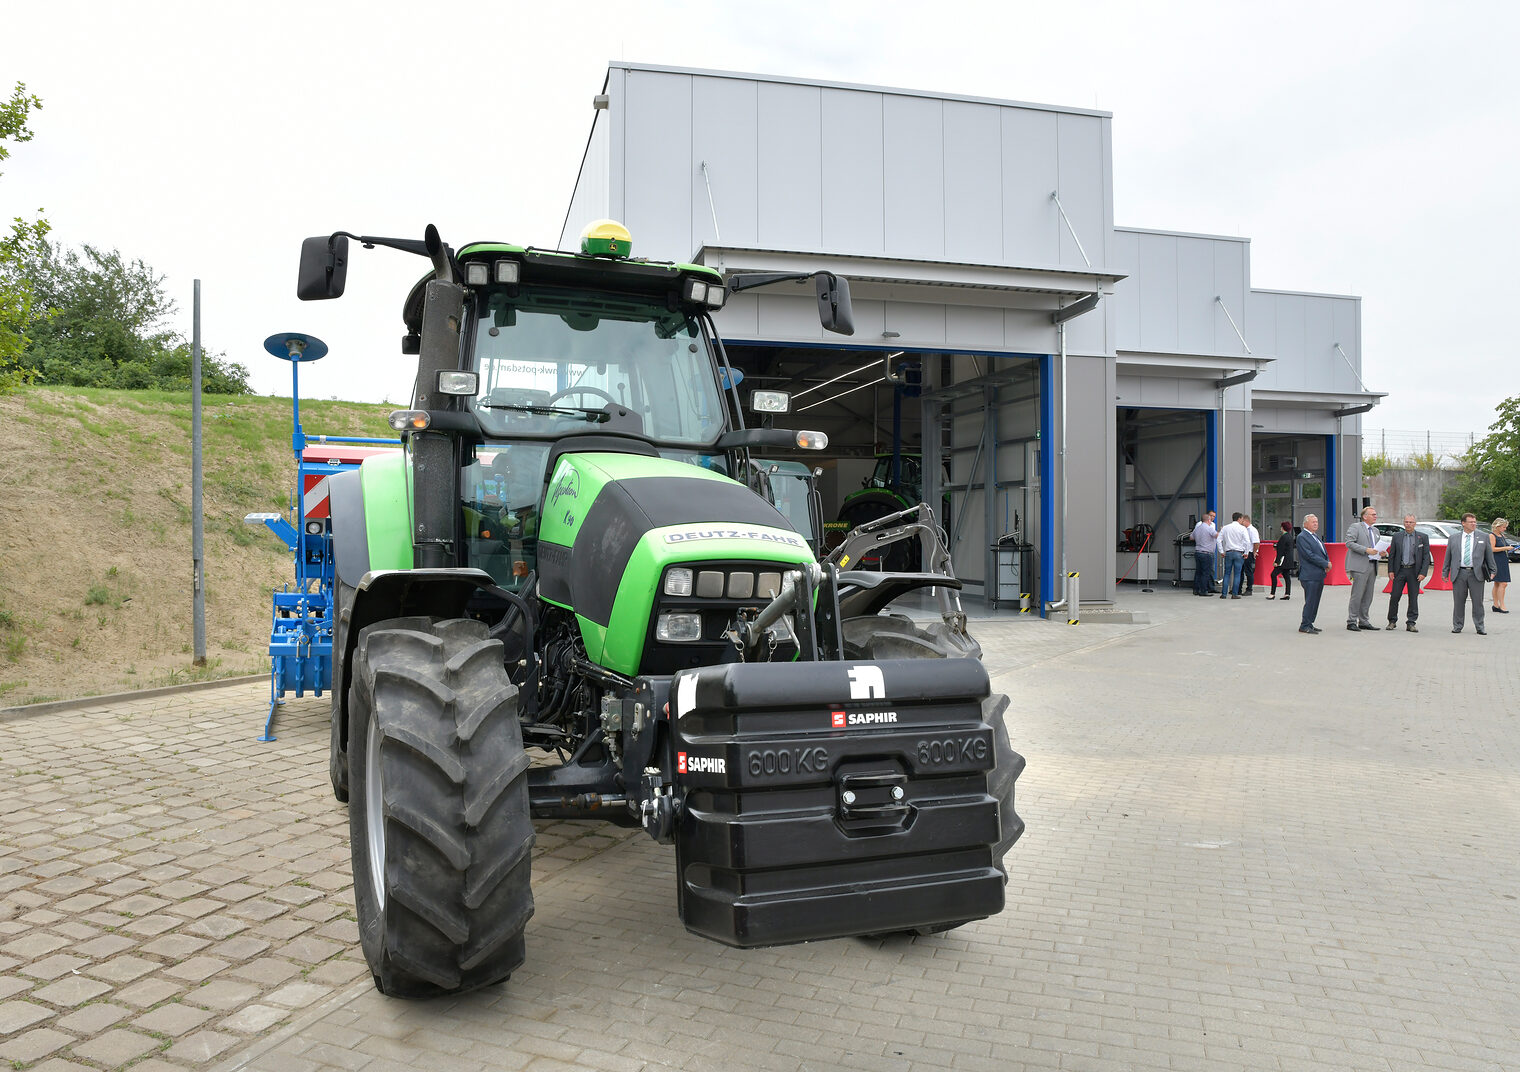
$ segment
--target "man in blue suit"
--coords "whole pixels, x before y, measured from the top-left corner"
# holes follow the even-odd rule
[[[1319,520],[1315,514],[1309,514],[1304,517],[1302,528],[1296,541],[1300,580],[1304,596],[1304,606],[1299,633],[1318,634],[1323,631],[1314,625],[1330,563],[1325,546],[1318,536]]]

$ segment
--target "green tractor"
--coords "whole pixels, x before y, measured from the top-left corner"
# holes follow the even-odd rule
[[[496,984],[524,962],[534,819],[599,820],[639,829],[675,850],[677,912],[687,929],[735,948],[877,933],[936,932],[1000,912],[1007,878],[1002,859],[1024,828],[1014,809],[1014,784],[1023,766],[1003,727],[1007,697],[993,693],[955,595],[959,588],[929,512],[900,516],[860,540],[923,538],[936,548],[932,572],[896,574],[848,570],[855,543],[820,561],[798,529],[747,484],[754,450],[821,448],[819,434],[750,427],[711,316],[734,290],[813,278],[823,327],[850,332],[848,285],[828,273],[723,276],[708,267],[630,259],[627,230],[600,220],[572,253],[485,242],[451,250],[430,226],[423,241],[332,234],[304,242],[297,296],[309,301],[343,294],[351,240],[428,256],[433,270],[405,298],[403,351],[419,357],[412,407],[390,415],[406,449],[332,478],[330,495],[336,568],[330,768],[335,794],[349,804],[356,909],[362,946],[377,986],[388,995],[429,996]],[[925,626],[889,612],[894,598],[926,587],[936,592],[942,619]],[[754,393],[757,413],[785,402]]]
[[[802,462],[788,459],[751,458],[749,485],[785,517],[791,527],[805,536],[814,555],[820,557],[824,554],[824,528],[821,498],[817,483],[821,470]]]
[[[870,477],[862,481],[862,487],[847,495],[841,505],[838,520],[847,532],[864,524],[877,521],[910,509],[922,501],[922,475],[921,456],[916,453],[900,453],[882,452],[877,454],[875,467]],[[915,569],[919,562],[919,546],[910,540],[896,543],[868,561],[877,562],[885,569],[902,571]],[[942,498],[942,517],[948,522],[949,496],[947,491]]]

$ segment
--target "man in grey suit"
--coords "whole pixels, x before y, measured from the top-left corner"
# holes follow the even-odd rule
[[[1346,532],[1346,569],[1351,581],[1351,592],[1348,606],[1347,629],[1351,631],[1372,630],[1378,628],[1370,622],[1369,614],[1374,592],[1376,565],[1379,555],[1376,545],[1378,534],[1374,526],[1377,518],[1376,510],[1368,506],[1362,513],[1360,521],[1351,525]]]
[[[1449,539],[1446,560],[1443,566],[1443,577],[1451,579],[1454,599],[1453,633],[1462,633],[1465,623],[1465,601],[1471,599],[1474,624],[1479,635],[1486,635],[1483,596],[1484,581],[1491,579],[1496,571],[1496,564],[1488,537],[1475,534],[1476,516],[1470,512],[1462,515],[1463,533]]]

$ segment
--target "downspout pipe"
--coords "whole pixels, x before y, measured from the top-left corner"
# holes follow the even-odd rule
[[[1219,467],[1221,488],[1219,494],[1221,505],[1218,511],[1222,516],[1222,505],[1225,500],[1224,488],[1228,486],[1230,480],[1226,460],[1228,436],[1227,407],[1227,388],[1253,381],[1259,375],[1259,370],[1252,369],[1215,380],[1215,385],[1219,392],[1219,413],[1220,429],[1218,437]],[[1248,474],[1247,482],[1248,490],[1250,482]]]

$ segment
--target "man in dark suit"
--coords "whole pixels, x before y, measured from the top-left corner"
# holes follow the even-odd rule
[[[1407,632],[1417,632],[1418,600],[1421,586],[1430,572],[1433,562],[1428,535],[1415,531],[1416,519],[1415,514],[1406,514],[1403,519],[1404,531],[1393,537],[1388,552],[1388,567],[1390,576],[1391,592],[1386,629],[1392,630],[1397,627],[1401,595],[1407,590],[1408,600]]]
[[[1304,606],[1299,633],[1316,634],[1322,632],[1314,624],[1323,591],[1325,578],[1330,562],[1325,546],[1318,536],[1319,521],[1317,515],[1309,514],[1304,517],[1302,528],[1296,540],[1296,547],[1301,585],[1304,597]]]
[[[1454,599],[1453,633],[1462,633],[1465,623],[1465,602],[1471,598],[1474,624],[1479,635],[1486,635],[1483,599],[1484,582],[1493,578],[1496,571],[1496,565],[1489,539],[1475,533],[1476,516],[1470,512],[1462,515],[1463,533],[1449,539],[1446,560],[1443,565],[1443,577],[1451,579]]]

